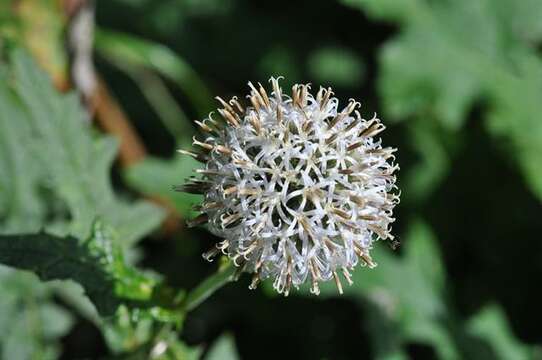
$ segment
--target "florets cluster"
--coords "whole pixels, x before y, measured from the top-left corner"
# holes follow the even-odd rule
[[[358,264],[375,267],[369,251],[376,239],[393,239],[390,230],[393,208],[399,202],[394,173],[398,168],[394,163],[394,148],[384,148],[376,136],[386,128],[376,116],[369,120],[363,119],[357,110],[359,103],[351,99],[342,111],[330,88],[321,88],[315,96],[311,94],[309,85],[293,85],[291,96],[284,94],[277,79],[271,78],[272,90],[270,97],[261,85],[257,88],[250,83],[249,107],[243,107],[235,97],[228,102],[218,99],[222,106],[218,111],[223,120],[216,120],[210,116],[198,124],[206,136],[200,140],[194,139],[194,144],[200,148],[199,152],[181,151],[204,162],[204,168],[196,171],[203,177],[193,179],[181,188],[186,191],[204,194],[204,200],[198,209],[203,213],[188,224],[193,225],[208,223],[209,230],[224,240],[203,256],[209,259],[221,251],[230,257],[239,269],[253,274],[252,289],[263,279],[272,278],[274,288],[287,296],[292,285],[296,287],[308,280],[311,284],[311,293],[319,294],[319,281],[335,280],[338,290],[342,293],[340,274],[351,284],[351,270]]]

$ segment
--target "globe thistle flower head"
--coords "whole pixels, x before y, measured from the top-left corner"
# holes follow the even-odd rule
[[[211,232],[224,239],[203,256],[209,259],[221,252],[231,258],[240,271],[253,273],[252,289],[262,280],[271,277],[275,290],[287,296],[292,286],[297,287],[307,281],[311,283],[311,293],[319,294],[319,282],[333,279],[342,294],[341,276],[351,285],[351,271],[358,264],[371,268],[376,266],[369,253],[376,239],[392,239],[390,224],[394,221],[392,210],[399,201],[394,173],[399,167],[393,163],[395,149],[383,147],[377,136],[386,128],[376,116],[369,120],[363,119],[358,111],[359,103],[351,99],[342,110],[331,90],[322,88],[313,96],[310,92],[310,85],[293,85],[291,95],[286,95],[279,85],[278,79],[271,78],[272,91],[268,94],[261,85],[257,87],[250,83],[249,106],[243,107],[236,97],[227,102],[217,97],[222,107],[217,110],[222,119],[213,118],[212,114],[202,122],[196,121],[205,137],[193,141],[199,151],[179,151],[202,161],[204,168],[196,170],[202,178],[193,178],[180,190],[204,194],[203,202],[197,207],[202,213],[188,224],[192,226],[207,223]]]

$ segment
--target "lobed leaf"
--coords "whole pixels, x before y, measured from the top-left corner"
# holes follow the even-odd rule
[[[87,238],[92,223],[96,217],[103,217],[119,231],[119,238],[126,247],[132,244],[159,224],[165,214],[158,207],[146,202],[129,203],[120,199],[114,194],[110,181],[110,170],[117,149],[116,142],[111,138],[105,137],[93,138],[86,114],[81,107],[75,94],[61,95],[55,92],[45,74],[36,67],[30,58],[18,49],[12,54],[14,93],[22,100],[18,110],[23,114],[19,120],[27,127],[31,145],[21,150],[20,143],[18,151],[23,153],[30,160],[19,165],[25,167],[25,172],[40,169],[38,184],[49,189],[52,196],[52,203],[67,207],[70,217],[69,232],[80,238]],[[1,126],[11,126],[7,117],[0,119]],[[58,220],[63,220],[61,212]]]
[[[495,138],[505,154],[515,154],[511,158],[515,160],[535,195],[542,199],[542,168],[539,164],[539,155],[542,150],[542,124],[539,120],[542,106],[539,100],[542,95],[542,59],[536,48],[538,42],[542,37],[542,27],[539,20],[542,13],[542,6],[539,1],[489,0],[441,2],[432,2],[415,0],[387,1],[361,0],[342,0],[346,4],[359,8],[375,18],[396,22],[401,25],[399,34],[383,46],[380,56],[381,71],[379,85],[386,112],[396,119],[419,118],[429,122],[438,121],[452,135],[464,126],[469,113],[475,104],[482,103],[487,106],[484,115],[489,133]]]

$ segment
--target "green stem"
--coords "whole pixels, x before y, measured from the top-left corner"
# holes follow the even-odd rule
[[[164,125],[173,136],[178,140],[184,138],[190,139],[190,135],[194,134],[194,128],[190,125],[190,121],[185,113],[175,101],[173,97],[160,77],[141,68],[140,71],[131,72],[131,71],[126,72],[139,84],[140,89],[147,100],[156,112]]]
[[[184,308],[186,312],[191,311],[213,294],[213,293],[226,284],[231,281],[236,269],[234,265],[231,262],[226,265],[221,267],[217,272],[206,279],[188,294],[184,303]]]
[[[194,106],[200,116],[204,116],[214,107],[211,94],[204,82],[190,64],[166,46],[147,40],[126,34],[97,28],[95,34],[95,46],[97,51],[108,60],[116,60],[116,64],[130,64],[134,66],[142,67],[150,71],[155,72],[177,84]]]

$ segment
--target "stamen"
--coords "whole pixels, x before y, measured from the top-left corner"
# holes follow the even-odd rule
[[[224,101],[221,97],[218,96],[214,98],[217,100],[218,100],[225,109],[226,110],[232,113],[235,113],[235,111],[229,104]]]
[[[237,190],[237,186],[232,186],[224,190],[224,195],[229,195],[235,193]]]
[[[250,285],[249,284],[249,289],[252,290],[253,290],[257,289],[258,285],[260,282],[260,278],[258,273],[255,273],[252,278],[252,281]]]
[[[259,92],[250,81],[248,84],[252,91],[251,93],[252,97],[255,97],[257,101],[261,106],[265,106],[265,104],[264,100]]]
[[[213,261],[215,256],[221,251],[215,246],[206,252],[202,255],[204,259],[210,262],[212,262]]]
[[[280,123],[282,122],[282,112],[280,106],[280,104],[277,104],[276,108],[276,112],[277,122]]]
[[[176,151],[182,154],[190,156],[201,162],[205,162],[208,161],[208,157],[202,154],[198,154],[193,152],[181,149],[180,149]]]
[[[270,101],[268,96],[265,90],[262,86],[261,83],[258,83],[259,87],[259,90],[262,97],[264,101],[264,103],[269,109],[270,105]]]
[[[228,216],[224,216],[225,214],[221,216],[221,220],[222,224],[223,227],[227,227],[229,225],[233,223],[241,217],[242,216],[238,213],[236,214],[232,214]]]
[[[201,147],[207,150],[211,150],[213,149],[213,145],[206,143],[205,143],[198,141],[194,136],[193,139],[193,145],[196,145]]]
[[[338,133],[334,133],[334,134],[325,140],[326,145],[329,145],[334,142],[337,138],[338,137]]]
[[[346,151],[349,152],[354,150],[362,146],[363,144],[364,143],[360,141],[350,145],[346,148]]]
[[[249,98],[251,102],[251,103],[258,114],[260,111],[260,105],[259,101],[256,96],[250,96]]]
[[[197,120],[193,121],[204,131],[209,133],[213,132],[213,129],[211,128],[203,122],[201,122]]]
[[[299,90],[299,85],[295,84],[292,88],[292,101],[293,105],[297,106],[301,108],[301,105],[299,101],[300,94],[298,88]]]
[[[325,90],[325,93],[322,100],[320,104],[320,109],[323,110],[325,109],[330,98],[333,93],[331,90],[331,88],[327,88],[329,89]]]
[[[385,126],[384,125],[380,123],[375,121],[374,123],[368,126],[363,130],[360,132],[359,136],[362,137],[373,137],[378,134],[384,130],[385,130]]]
[[[232,150],[222,145],[218,145],[214,148],[218,151],[222,153],[227,155],[231,155],[232,154]]]
[[[353,282],[351,278],[351,275],[347,268],[343,266],[342,269],[343,274],[347,282],[350,286],[353,285]]]
[[[337,271],[333,271],[333,277],[335,281],[339,294],[343,295],[343,289],[342,284],[336,272]]]
[[[243,107],[238,101],[237,97],[235,96],[229,101],[229,105],[230,104],[236,107],[236,108],[240,114],[244,114],[245,113],[245,109]]]
[[[273,90],[274,95],[277,103],[278,104],[282,103],[282,94],[281,89],[279,85],[278,80],[282,77],[274,78],[272,77],[270,80],[272,84]]]
[[[351,216],[346,212],[340,209],[339,209],[332,207],[331,206],[331,211],[335,214],[343,218],[343,219],[350,220]]]
[[[220,109],[216,110],[219,112],[221,116],[225,119],[227,123],[234,127],[239,127],[239,122],[228,110],[222,109]]]
[[[261,135],[262,131],[262,125],[258,116],[256,112],[253,112],[250,114],[249,121],[254,129],[258,135]]]

